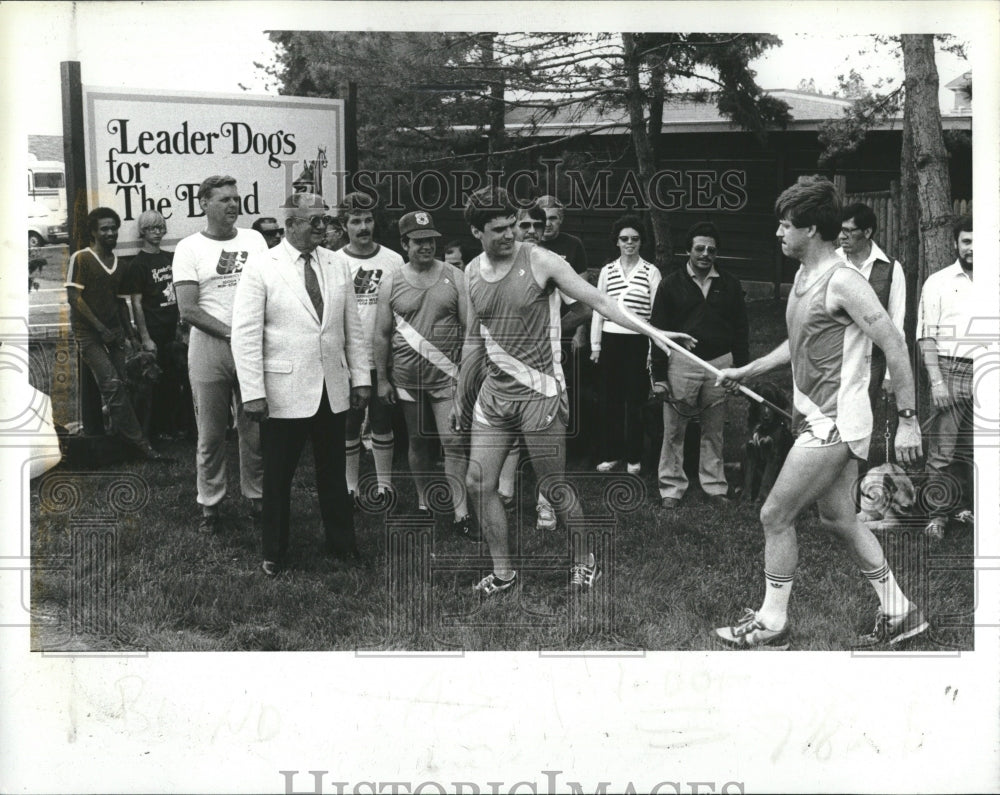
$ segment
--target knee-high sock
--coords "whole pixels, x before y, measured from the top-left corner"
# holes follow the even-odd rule
[[[392,483],[392,469],[394,446],[394,436],[391,431],[386,434],[372,434],[372,449],[379,489],[389,488]]]
[[[361,443],[360,437],[352,439],[346,439],[345,444],[346,472],[346,479],[348,491],[356,494],[357,492],[359,478]]]

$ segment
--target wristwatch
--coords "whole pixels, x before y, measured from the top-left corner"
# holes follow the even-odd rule
[[[901,418],[907,419],[912,418],[917,416],[916,410],[911,408],[905,408],[897,411],[897,415]]]

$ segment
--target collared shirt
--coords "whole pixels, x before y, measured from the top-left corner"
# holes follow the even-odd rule
[[[865,279],[869,279],[875,262],[880,261],[892,264],[891,281],[887,310],[893,323],[901,333],[903,332],[906,307],[906,292],[905,277],[901,264],[897,261],[889,258],[874,241],[870,241],[871,249],[868,256],[860,266],[856,266],[842,248],[837,248],[836,253],[847,263],[858,270]]]
[[[699,279],[693,269],[689,260],[686,264],[686,269],[688,274],[699,288],[706,299],[711,287],[711,279],[716,278],[720,275],[713,264],[707,276],[704,280]]]
[[[278,247],[282,248],[288,260],[292,265],[300,282],[304,284],[305,273],[304,272],[304,259],[306,253],[298,250],[287,241],[287,238],[283,238]],[[311,258],[312,267],[317,276],[321,291],[325,291],[325,283],[323,270],[319,265],[317,249],[313,249],[308,253]]]
[[[924,283],[918,305],[917,322],[917,339],[935,339],[939,355],[973,358],[974,352],[983,347],[982,343],[974,342],[969,339],[970,325],[977,303],[972,279],[962,268],[957,259],[953,264],[946,267],[929,276]]]

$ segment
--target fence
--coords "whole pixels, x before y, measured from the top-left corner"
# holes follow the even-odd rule
[[[877,231],[875,235],[876,240],[886,253],[893,257],[898,258],[902,249],[902,230],[899,215],[899,183],[893,180],[889,191],[850,193],[844,193],[844,177],[836,177],[835,181],[844,197],[844,205],[859,201],[871,207],[877,217]],[[956,216],[973,213],[973,201],[969,199],[954,199],[953,204],[953,212]]]

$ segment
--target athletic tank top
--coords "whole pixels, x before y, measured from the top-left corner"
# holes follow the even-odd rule
[[[486,376],[482,389],[511,400],[526,400],[560,395],[565,386],[560,360],[560,302],[557,291],[551,285],[544,289],[539,287],[532,272],[530,261],[531,244],[522,244],[508,273],[500,280],[492,283],[484,280],[480,272],[481,255],[475,258],[466,269],[471,304],[478,317],[487,355]]]
[[[808,286],[801,286],[803,268],[797,272],[787,303],[786,320],[789,336],[794,395],[793,400],[793,424],[796,435],[808,431],[817,438],[833,441],[837,431],[842,441],[847,442],[868,438],[872,428],[872,415],[867,391],[869,382],[871,341],[846,313],[830,314],[825,307],[829,281],[838,270],[846,268],[860,278],[857,271],[845,264],[831,267]]]
[[[458,312],[459,298],[457,268],[445,263],[436,263],[443,266],[438,279],[432,286],[424,288],[412,285],[406,278],[402,268],[394,272],[390,302],[395,322],[395,328],[392,339],[392,378],[394,385],[408,389],[433,389],[449,385],[457,378],[458,370],[457,366],[463,342]]]

